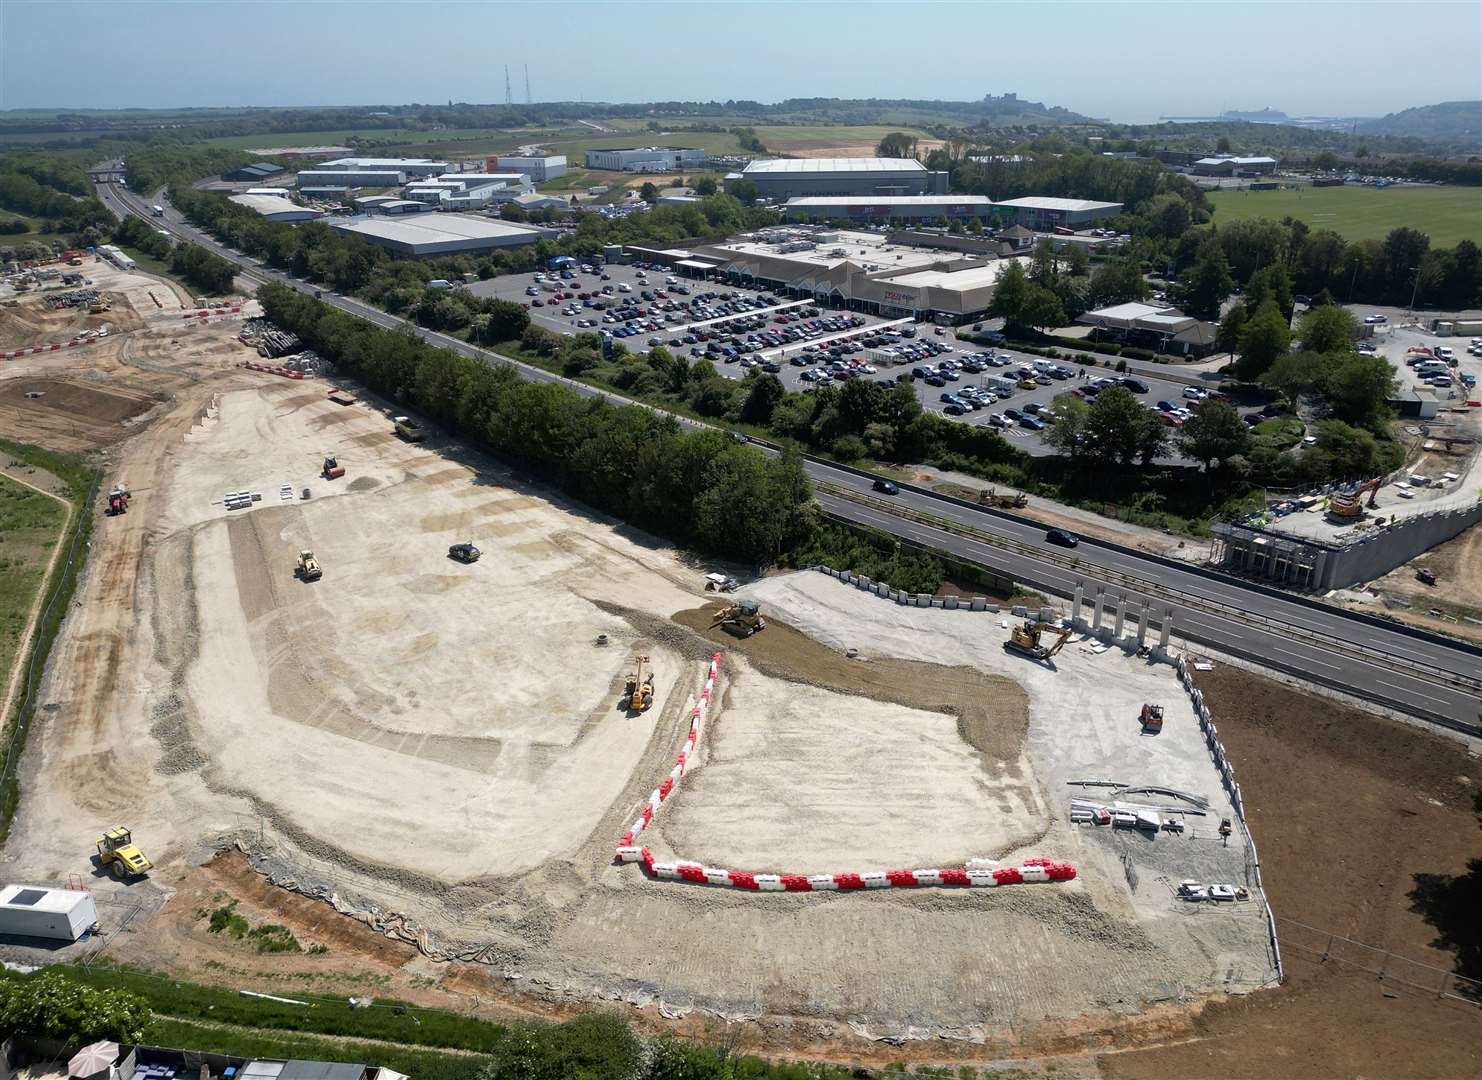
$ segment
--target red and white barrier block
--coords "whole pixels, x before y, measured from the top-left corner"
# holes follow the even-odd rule
[[[305,372],[281,367],[248,362],[243,362],[241,366],[248,369],[268,373],[295,380],[301,380],[305,378]]]
[[[714,692],[721,654],[714,653],[699,702],[692,711],[689,733],[670,774],[650,796],[638,820],[622,836],[614,854],[617,864],[641,863],[650,878],[714,885],[751,891],[782,892],[843,891],[862,889],[928,887],[990,887],[1026,883],[1061,882],[1076,878],[1075,867],[1043,858],[1029,858],[1017,867],[898,870],[806,875],[758,873],[710,867],[687,861],[657,863],[650,850],[635,843],[638,836],[653,823],[654,816],[673,793],[694,756]]]
[[[635,837],[651,824],[654,816],[677,787],[696,751],[702,726],[708,712],[719,668],[721,653],[716,652],[712,657],[708,670],[706,682],[701,692],[698,704],[692,710],[690,728],[683,748],[678,754],[676,763],[660,786],[653,791],[640,817],[619,841],[617,862],[637,861],[623,858],[624,849],[639,850],[632,847]]]
[[[618,848],[618,861],[623,862],[641,862],[647,874],[658,880],[673,880],[735,888],[749,891],[784,892],[844,891],[866,889],[926,887],[991,887],[1025,883],[1070,881],[1077,876],[1074,866],[1040,858],[1026,859],[1021,866],[986,869],[938,869],[871,871],[813,875],[756,873],[703,866],[692,862],[657,862],[647,848],[626,846]]]

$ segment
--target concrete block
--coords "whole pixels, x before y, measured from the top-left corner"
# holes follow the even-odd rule
[[[1027,611],[1025,607],[1021,605],[1022,606],[1016,606],[1011,609],[1011,613],[1016,617],[1022,618],[1027,617]]]
[[[986,601],[981,597],[973,597],[971,601],[971,610],[978,612],[983,612],[986,608]]]
[[[943,598],[943,607],[948,610],[954,610],[958,607],[959,599],[957,596],[954,595]]]

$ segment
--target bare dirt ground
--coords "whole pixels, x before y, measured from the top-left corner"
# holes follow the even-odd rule
[[[1429,947],[1436,934],[1409,905],[1414,873],[1460,873],[1480,848],[1470,797],[1482,786],[1482,759],[1462,745],[1230,667],[1196,675],[1237,770],[1261,853],[1264,876],[1282,933],[1289,982],[1279,989],[1211,1005],[1199,1016],[1192,1039],[1173,1045],[1103,1056],[1100,1066],[1107,1077],[1154,1080],[1170,1076],[1457,1077],[1482,1075],[1478,1010],[1409,989],[1397,981],[1321,959],[1322,937],[1279,922],[1292,920],[1449,970],[1452,958]],[[1414,980],[1423,972],[1392,961],[1391,973]]]
[[[107,327],[110,333],[125,333],[142,328],[145,322],[123,294],[100,288],[104,297],[114,302],[110,312],[93,315],[84,307],[53,310],[46,305],[45,294],[33,294],[0,304],[0,351],[14,350],[21,347],[66,342],[88,330],[97,330]],[[71,292],[84,286],[55,291]]]
[[[1370,589],[1393,601],[1380,608],[1371,603],[1349,603],[1345,605],[1372,612],[1379,611],[1402,622],[1476,640],[1482,640],[1482,526],[1474,525],[1451,540],[1438,546],[1370,583]],[[1420,568],[1430,569],[1437,577],[1437,585],[1428,587],[1415,576]]]

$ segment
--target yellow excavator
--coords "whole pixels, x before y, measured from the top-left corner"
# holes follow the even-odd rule
[[[322,570],[311,550],[302,550],[299,555],[295,573],[302,581],[316,581],[322,577]]]
[[[1021,625],[1012,626],[1009,640],[1004,642],[1004,647],[1021,653],[1037,660],[1048,660],[1057,654],[1070,638],[1072,630],[1043,622],[1024,621]],[[1057,639],[1053,645],[1047,646],[1042,643],[1042,638],[1053,634]]]
[[[651,669],[645,674],[645,667],[650,659],[645,655],[638,655],[636,671],[627,676],[625,690],[628,706],[631,711],[640,713],[648,710],[653,703],[654,689],[654,675]]]
[[[1372,510],[1377,508],[1375,496],[1383,481],[1383,477],[1376,477],[1349,490],[1334,491],[1330,496],[1327,507],[1327,515],[1329,519],[1338,523],[1348,523],[1358,521],[1364,517],[1366,510]],[[1366,506],[1362,498],[1366,493],[1368,497]]]
[[[116,827],[109,830],[95,842],[100,865],[111,867],[115,875],[122,880],[142,878],[152,867],[152,863],[133,842],[130,829],[123,827]]]
[[[1010,494],[998,494],[995,489],[991,487],[985,491],[980,491],[978,495],[978,502],[982,505],[1006,509],[1027,507],[1028,503],[1027,495],[1021,492]]]
[[[728,632],[741,637],[748,637],[767,626],[755,601],[741,600],[735,604],[719,606],[713,613],[710,628],[720,627]]]

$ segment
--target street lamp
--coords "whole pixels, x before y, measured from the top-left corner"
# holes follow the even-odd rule
[[[1409,306],[1407,310],[1407,321],[1413,321],[1413,311],[1419,283],[1420,273],[1420,266],[1411,268],[1415,273],[1415,279]]]

